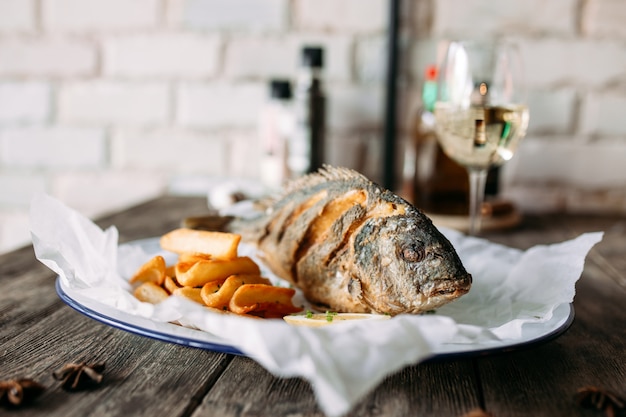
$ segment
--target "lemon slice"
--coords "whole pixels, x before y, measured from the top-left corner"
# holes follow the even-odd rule
[[[284,316],[283,319],[289,324],[294,325],[314,327],[319,327],[354,320],[385,320],[390,319],[391,316],[379,314],[355,313],[310,313],[306,314],[296,314]]]

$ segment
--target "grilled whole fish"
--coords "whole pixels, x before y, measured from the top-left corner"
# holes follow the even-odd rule
[[[377,313],[395,315],[403,313],[419,313],[434,309],[468,292],[472,281],[471,275],[466,272],[453,246],[421,211],[393,193],[379,186],[353,170],[326,166],[317,172],[301,178],[287,185],[281,197],[265,202],[259,215],[251,219],[234,219],[227,224],[225,230],[241,234],[244,241],[257,245],[267,266],[277,275],[301,289],[306,299],[320,308],[338,312]]]

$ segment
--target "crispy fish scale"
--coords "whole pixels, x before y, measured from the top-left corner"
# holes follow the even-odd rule
[[[366,211],[362,206],[357,205],[347,210],[333,223],[328,239],[321,243],[298,262],[298,276],[301,277],[300,286],[306,298],[321,308],[330,308],[330,304],[341,304],[352,305],[355,311],[361,311],[365,308],[356,308],[356,304],[353,299],[360,299],[360,286],[354,285],[351,291],[345,291],[349,283],[337,277],[337,271],[341,271],[345,279],[351,279],[349,274],[343,272],[349,270],[350,258],[350,239],[355,230],[359,227],[366,218]],[[324,274],[320,269],[320,265],[325,265]],[[332,303],[329,301],[337,298],[336,302]]]
[[[281,199],[265,211],[267,217],[261,219],[267,237],[259,243],[260,250],[273,261],[267,264],[278,275],[293,282],[302,289],[306,296],[337,311],[353,312],[372,311],[391,314],[418,313],[445,303],[467,292],[471,283],[471,277],[465,270],[453,247],[424,214],[393,193],[378,186],[360,174],[348,169],[326,167],[317,173],[306,176],[288,185]],[[345,195],[349,190],[363,190],[368,197],[363,207],[365,213],[335,210],[330,202]],[[254,222],[235,221],[230,230],[240,232],[250,226],[255,227]],[[304,202],[326,189],[328,195],[308,207]],[[268,226],[278,226],[277,217],[290,220],[278,231]],[[307,208],[296,217],[291,211],[298,206]],[[331,232],[327,234],[316,231],[331,223]],[[330,205],[324,216],[324,207]]]
[[[364,190],[351,190],[327,202],[320,213],[310,222],[307,228],[306,233],[295,255],[294,262],[297,264],[299,260],[305,256],[311,249],[329,239],[337,238],[337,229],[333,227],[338,220],[349,210],[353,207],[357,206],[361,206],[367,201],[367,195]]]
[[[276,224],[274,229],[270,230],[268,237],[260,242],[259,246],[264,253],[264,259],[277,275],[293,283],[297,283],[297,277],[293,273],[296,260],[296,253],[306,235],[308,226],[319,214],[323,209],[328,199],[328,193],[324,192],[314,194],[299,204],[288,204],[284,209],[287,214],[281,212],[278,217],[293,218],[289,226],[284,231],[281,224]],[[297,200],[294,196],[294,201],[299,201],[307,195],[301,195]],[[297,217],[293,216],[295,212],[299,215]]]

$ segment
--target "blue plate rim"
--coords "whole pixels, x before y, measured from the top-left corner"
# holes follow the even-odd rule
[[[165,342],[222,353],[243,356],[249,356],[232,345],[200,340],[147,328],[118,319],[88,307],[71,297],[63,288],[60,277],[56,279],[55,288],[60,299],[70,307],[82,314],[103,324],[141,336]],[[479,349],[465,350],[454,352],[442,352],[436,353],[426,359],[425,362],[432,361],[480,357],[517,351],[530,348],[551,341],[566,332],[573,323],[575,314],[573,305],[569,303],[569,312],[564,322],[547,333],[529,340]],[[201,332],[200,330],[186,328],[187,330]],[[171,323],[162,323],[171,326],[178,326]]]
[[[243,352],[233,346],[226,344],[222,344],[195,339],[190,338],[179,335],[174,335],[146,328],[111,317],[105,314],[92,309],[72,298],[62,287],[61,278],[57,277],[55,285],[56,292],[63,302],[78,312],[101,323],[138,335],[161,341],[173,343],[185,346],[229,354],[246,356]],[[175,324],[167,323],[172,326],[176,326]],[[200,330],[187,329],[193,331],[198,331]]]

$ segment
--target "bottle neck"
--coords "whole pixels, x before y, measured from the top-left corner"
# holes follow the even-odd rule
[[[437,82],[430,80],[426,80],[424,83],[422,93],[422,100],[424,108],[425,109],[430,112],[433,112],[435,105],[437,97]]]
[[[322,68],[316,67],[302,67],[299,72],[298,77],[298,89],[303,90],[314,90],[321,91],[323,90],[322,81]]]

